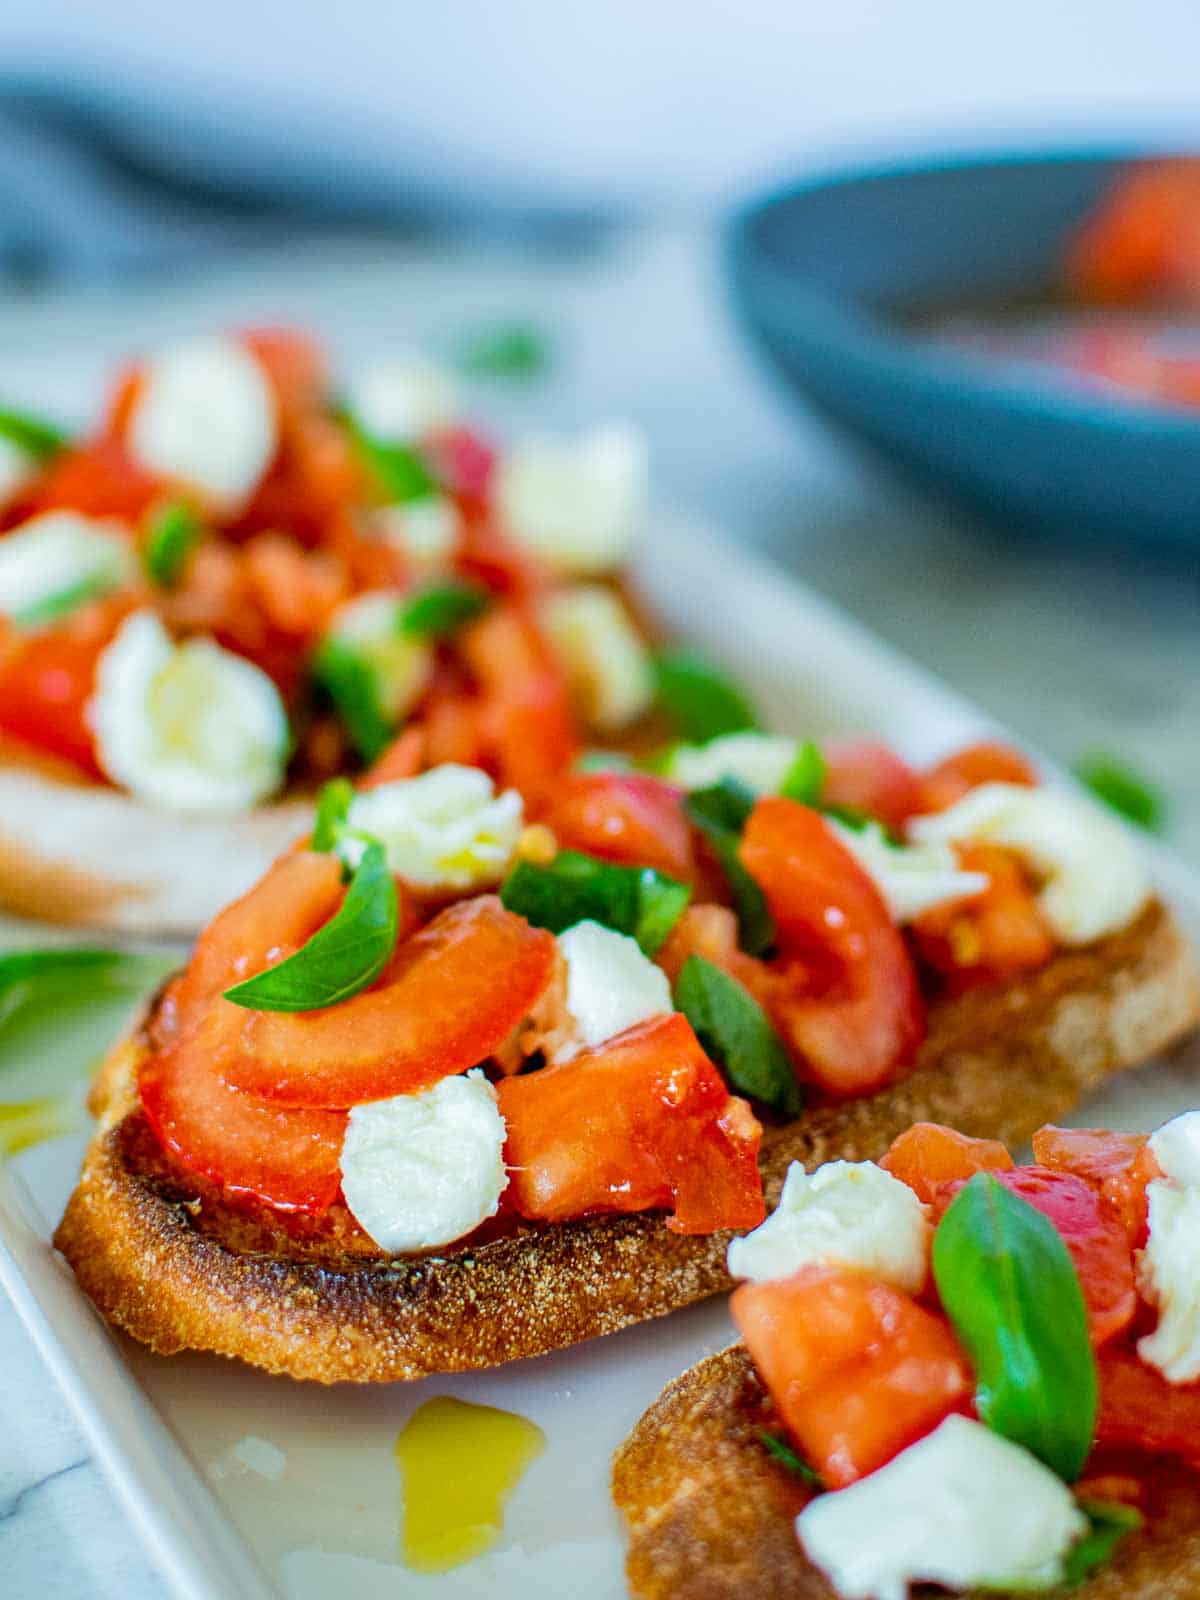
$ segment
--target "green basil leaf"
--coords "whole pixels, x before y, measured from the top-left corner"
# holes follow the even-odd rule
[[[373,670],[348,644],[335,638],[326,638],[319,647],[313,659],[313,677],[332,703],[359,755],[367,762],[375,760],[391,740],[392,726],[380,707]]]
[[[25,1010],[51,1000],[58,1006],[64,999],[99,1000],[122,994],[134,995],[149,990],[179,966],[179,957],[166,954],[136,953],[88,946],[0,952],[0,1025],[6,1025]]]
[[[826,778],[826,765],[820,748],[811,740],[801,743],[795,759],[782,784],[779,793],[786,797],[808,806],[817,806]]]
[[[674,987],[675,1006],[686,1016],[707,1054],[721,1067],[732,1088],[791,1117],[799,1116],[805,1102],[786,1050],[761,1005],[735,978],[701,956],[691,955],[685,963]]]
[[[741,832],[755,804],[755,797],[749,789],[735,780],[726,778],[716,785],[690,793],[685,799],[685,810],[692,821],[706,836],[730,888],[739,924],[739,943],[747,953],[758,956],[765,954],[775,943],[775,927],[762,890],[741,862],[738,854]]]
[[[482,585],[461,581],[431,585],[405,601],[400,614],[399,629],[406,636],[433,639],[447,636],[483,613],[491,604],[491,595]]]
[[[1076,777],[1102,802],[1134,824],[1149,831],[1160,831],[1165,821],[1166,807],[1161,793],[1127,763],[1104,751],[1093,751],[1080,758],[1072,767]]]
[[[1091,1449],[1097,1410],[1097,1378],[1083,1293],[1071,1257],[1058,1231],[1039,1211],[988,1174],[978,1173],[957,1194],[939,1224],[933,1242],[933,1270],[942,1303],[972,1360],[977,1380],[976,1404],[980,1418],[992,1429],[1029,1449],[1069,1483],[1077,1479]]]
[[[45,461],[63,449],[69,441],[68,434],[55,425],[26,413],[8,409],[0,409],[0,435],[38,461]]]
[[[370,434],[353,416],[343,413],[343,419],[349,430],[360,458],[389,502],[402,503],[423,499],[438,492],[441,485],[426,459],[418,450],[404,443],[382,440]]]
[[[171,588],[178,582],[191,555],[203,535],[203,526],[193,510],[184,502],[171,502],[157,509],[151,520],[143,553],[144,566],[151,580],[160,587]]]
[[[765,1429],[759,1430],[758,1437],[770,1455],[792,1473],[819,1491],[823,1491],[825,1486],[820,1474],[808,1463],[801,1458],[785,1440]]]
[[[20,628],[33,629],[49,625],[91,601],[111,591],[115,586],[114,578],[108,575],[93,574],[12,614],[11,621]]]
[[[1120,1503],[1082,1500],[1078,1503],[1091,1524],[1089,1530],[1070,1550],[1064,1560],[1064,1583],[1068,1588],[1082,1583],[1091,1573],[1110,1559],[1116,1546],[1122,1538],[1144,1526],[1144,1518],[1137,1509]]]
[[[542,866],[525,860],[518,861],[500,888],[501,903],[536,926],[558,933],[588,919],[635,938],[647,956],[655,955],[690,900],[691,888],[652,869],[615,865],[576,851],[560,851],[551,862]]]
[[[310,846],[314,852],[328,853],[336,847],[347,820],[349,809],[354,797],[354,787],[346,777],[338,777],[327,782],[320,791]]]
[[[294,1012],[328,1008],[354,996],[378,978],[394,952],[398,935],[398,901],[395,881],[380,843],[371,839],[353,875],[340,910],[298,950],[277,965],[224,992],[227,999],[251,1010]]]
[[[675,726],[681,738],[692,743],[705,743],[724,734],[756,729],[759,725],[754,711],[739,688],[699,652],[684,647],[660,652],[653,662],[658,703]]]
[[[546,333],[529,323],[508,322],[470,332],[462,342],[458,354],[458,366],[469,377],[527,381],[542,374],[551,365],[552,353],[551,342]]]

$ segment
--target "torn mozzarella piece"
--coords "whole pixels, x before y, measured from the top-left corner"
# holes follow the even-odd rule
[[[817,1495],[796,1517],[796,1536],[809,1559],[822,1570],[843,1600],[905,1600],[911,1584],[936,1583],[956,1592],[980,1588],[1019,1591],[1051,1588],[1062,1582],[1064,1557],[1090,1526],[1066,1484],[1033,1454],[976,1421],[953,1414],[928,1436],[899,1453],[890,1463],[845,1489]]]
[[[1176,1184],[1187,1186],[1200,1185],[1200,1110],[1181,1114],[1160,1127],[1149,1139],[1149,1146],[1165,1178]]]
[[[367,433],[377,439],[395,443],[416,441],[455,422],[461,412],[458,385],[452,373],[439,365],[418,359],[402,359],[379,364],[360,373],[350,386],[347,398],[350,413]]]
[[[453,499],[439,494],[431,494],[415,500],[385,505],[371,513],[368,524],[371,534],[383,540],[399,552],[413,569],[421,573],[437,572],[450,565],[463,531],[463,517]]]
[[[1155,1179],[1147,1187],[1149,1229],[1147,1243],[1138,1260],[1139,1287],[1145,1299],[1158,1308],[1159,1318],[1155,1331],[1138,1341],[1139,1358],[1158,1369],[1173,1384],[1186,1384],[1200,1379],[1200,1187]]]
[[[69,510],[47,512],[27,521],[0,538],[0,614],[14,616],[78,589],[81,599],[116,588],[137,578],[138,566],[126,530],[116,519],[93,519]]]
[[[908,834],[916,843],[983,842],[1014,850],[1044,879],[1038,902],[1056,937],[1066,945],[1084,945],[1127,926],[1149,898],[1149,884],[1134,846],[1124,828],[1079,797],[1049,789],[990,782],[975,789],[943,813],[912,819]]]
[[[435,1248],[465,1236],[494,1214],[507,1181],[503,1157],[506,1132],[494,1088],[478,1068],[462,1076],[446,1077],[429,1090],[358,1105],[350,1110],[341,1156],[342,1190],[348,1209],[379,1248],[396,1255]]]
[[[727,779],[737,780],[757,795],[777,794],[795,763],[799,752],[799,741],[787,737],[748,731],[718,737],[702,745],[678,744],[670,754],[665,774],[671,781],[691,790],[709,787]]]
[[[592,576],[616,569],[628,555],[638,528],[646,492],[647,454],[642,437],[629,427],[612,425],[594,430],[574,445],[537,438],[517,447],[500,461],[496,476],[495,497],[500,516],[508,532],[558,572],[570,575]]]
[[[379,713],[390,723],[398,723],[407,715],[427,687],[434,663],[434,653],[428,642],[406,635],[400,626],[404,601],[400,592],[370,591],[342,606],[333,619],[328,637],[349,648],[369,670]]]
[[[617,595],[603,586],[587,584],[561,590],[551,596],[542,607],[542,620],[567,674],[572,696],[589,726],[603,733],[617,731],[635,720],[650,707],[655,694],[649,654],[637,628]]]
[[[391,871],[414,886],[463,892],[496,884],[503,877],[515,853],[523,825],[522,797],[512,789],[496,795],[491,778],[479,769],[447,763],[413,778],[380,785],[356,795],[348,811],[349,826],[369,834],[383,845]],[[357,864],[365,847],[360,840],[345,838],[339,851],[352,867]]]
[[[667,975],[643,953],[636,940],[593,921],[583,921],[560,934],[556,941],[566,969],[565,1000],[566,1018],[560,1019],[553,1059],[559,1061],[570,1059],[582,1050],[595,1047],[640,1022],[671,1013],[673,1007]]]
[[[989,885],[987,874],[962,870],[951,844],[939,839],[904,845],[892,845],[880,823],[870,821],[861,828],[852,828],[829,816],[826,823],[873,880],[896,923],[906,924],[931,908],[982,892]]]
[[[153,474],[188,484],[219,509],[235,511],[249,498],[273,460],[278,444],[276,405],[264,369],[247,348],[235,338],[216,336],[191,340],[164,353],[148,365],[129,426],[129,445],[140,465]]]
[[[38,463],[34,456],[12,439],[0,433],[0,506],[5,505],[36,474]]]
[[[148,803],[178,812],[222,814],[246,811],[278,789],[284,775],[289,737],[287,716],[275,683],[254,664],[204,638],[174,644],[155,613],[140,610],[127,618],[99,660],[95,692],[87,710],[100,762],[110,778]]]
[[[852,1163],[840,1160],[824,1164],[809,1175],[798,1161],[790,1165],[778,1206],[756,1230],[730,1243],[727,1260],[731,1276],[761,1281],[787,1277],[807,1266],[828,1264],[860,1269],[911,1294],[919,1293],[927,1276],[930,1232],[927,1209],[908,1186],[872,1162]]]

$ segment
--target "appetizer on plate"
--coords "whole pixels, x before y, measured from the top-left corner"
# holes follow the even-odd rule
[[[616,1456],[613,1491],[630,1527],[629,1582],[638,1598],[905,1600],[910,1585],[977,1594],[1060,1590],[1132,1600],[1177,1600],[1197,1594],[1200,1565],[1200,1112],[1189,1112],[1146,1137],[1045,1127],[1032,1139],[1036,1165],[1015,1166],[1005,1146],[925,1123],[904,1132],[879,1164],[838,1162],[789,1172],[780,1207],[759,1229],[729,1246],[730,1273],[745,1280],[730,1304],[745,1343],[705,1360],[666,1388]]]
[[[0,410],[0,905],[37,917],[143,931],[193,933],[254,881],[307,824],[320,781],[368,767],[402,729],[411,735],[392,771],[461,760],[485,765],[506,783],[534,786],[567,765],[588,736],[620,733],[646,710],[649,681],[640,633],[608,576],[621,564],[640,517],[645,451],[628,429],[605,427],[575,443],[529,442],[500,455],[462,422],[449,374],[412,360],[366,372],[336,398],[320,350],[301,334],[264,330],[192,340],[134,363],[119,378],[104,416],[89,435],[73,440],[36,419]]]
[[[359,789],[337,779],[324,789],[313,835],[207,927],[189,964],[103,1069],[93,1096],[100,1123],[56,1239],[86,1291],[109,1319],[162,1353],[199,1347],[317,1381],[404,1379],[535,1355],[668,1312],[729,1287],[725,1246],[776,1203],[789,1163],[877,1157],[918,1116],[954,1121],[972,1134],[1020,1140],[1099,1081],[1176,1039],[1197,1017],[1196,968],[1168,911],[1152,896],[1126,832],[1086,801],[1037,786],[1025,760],[1004,746],[977,745],[919,774],[880,744],[814,745],[755,731],[746,698],[697,656],[676,652],[658,662],[661,706],[692,739],[656,752],[652,770],[579,771],[503,789],[480,767],[447,763],[404,777],[406,732]],[[535,751],[545,723],[532,716],[507,771]]]

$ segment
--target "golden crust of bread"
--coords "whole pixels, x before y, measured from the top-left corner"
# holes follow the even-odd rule
[[[703,1360],[665,1388],[614,1457],[612,1494],[630,1529],[627,1572],[631,1593],[640,1600],[837,1600],[835,1590],[801,1552],[792,1526],[810,1491],[768,1455],[759,1435],[770,1419],[770,1405],[743,1346],[739,1345]],[[1200,1594],[1200,1476],[1167,1460],[1143,1463],[1145,1528],[1121,1541],[1112,1559],[1072,1593],[1079,1600],[1195,1600]]]
[[[232,1202],[164,1156],[138,1107],[134,1078],[145,1035],[140,1029],[109,1061],[95,1087],[93,1105],[102,1119],[55,1239],[83,1287],[108,1319],[160,1353],[206,1349],[299,1378],[321,1381],[387,1381],[483,1367],[539,1354],[653,1318],[729,1288],[724,1261],[729,1234],[685,1238],[669,1231],[660,1215],[602,1217],[546,1228],[527,1228],[433,1256],[392,1261],[381,1257],[339,1203],[323,1219],[282,1219],[268,1208]],[[1200,989],[1191,953],[1169,913],[1156,902],[1129,929],[1090,948],[1064,954],[1022,982],[937,1003],[917,1070],[900,1084],[868,1099],[817,1109],[764,1137],[762,1162],[768,1201],[774,1204],[789,1162],[878,1158],[897,1134],[918,1119],[946,1121],[971,1134],[1022,1143],[1038,1126],[1061,1115],[1106,1077],[1166,1047],[1192,1027],[1200,1014]]]

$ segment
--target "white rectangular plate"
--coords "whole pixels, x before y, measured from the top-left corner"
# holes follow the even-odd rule
[[[442,1600],[519,1592],[533,1600],[600,1600],[622,1594],[622,1541],[607,1489],[610,1454],[668,1378],[729,1341],[732,1329],[721,1301],[574,1350],[482,1375],[371,1389],[306,1387],[204,1356],[160,1360],[105,1332],[50,1247],[48,1219],[58,1217],[73,1179],[80,1144],[64,1141],[29,1152],[0,1175],[0,1277],[67,1395],[125,1505],[175,1592],[188,1600],[316,1600],[334,1593],[346,1600],[392,1600],[400,1594]],[[708,648],[751,689],[771,725],[800,732],[875,731],[922,762],[996,728],[980,712],[885,647],[831,606],[686,520],[658,519],[640,564],[644,592],[669,629]],[[391,1446],[410,1411],[441,1392],[505,1407],[535,1419],[547,1433],[548,1450],[526,1475],[510,1505],[503,1540],[494,1553],[440,1577],[418,1576],[399,1565],[400,1493]],[[1200,1047],[1194,1044],[1172,1061],[1128,1076],[1087,1108],[1086,1120],[1126,1129],[1153,1125],[1200,1100]],[[1193,934],[1200,932],[1200,888],[1187,869],[1164,850],[1149,848],[1154,874]]]

